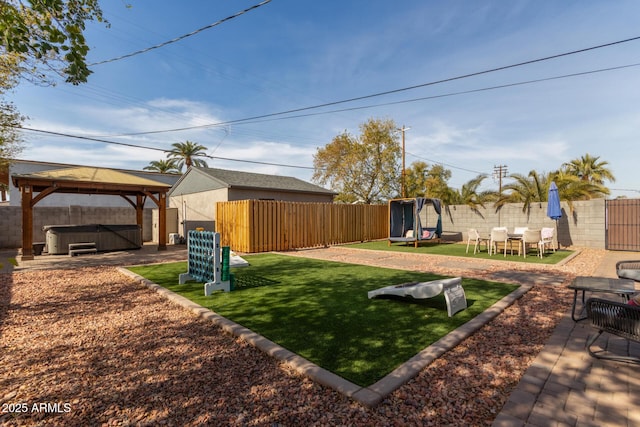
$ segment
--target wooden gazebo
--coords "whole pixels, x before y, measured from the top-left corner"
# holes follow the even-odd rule
[[[97,195],[111,195],[123,197],[136,211],[136,221],[138,225],[143,226],[143,208],[147,197],[155,202],[159,210],[159,235],[158,250],[166,250],[166,193],[170,190],[171,185],[130,174],[110,169],[91,167],[76,167],[19,175],[11,175],[13,185],[21,191],[22,219],[22,247],[21,260],[33,260],[33,208],[41,200],[49,195],[56,193],[67,193]]]

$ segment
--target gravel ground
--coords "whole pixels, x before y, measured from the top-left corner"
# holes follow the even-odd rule
[[[539,284],[478,332],[439,359],[373,409],[363,407],[339,393],[315,383],[235,337],[230,336],[119,272],[114,266],[86,267],[70,270],[39,270],[0,275],[0,424],[9,426],[162,425],[190,426],[201,425],[260,426],[340,425],[367,426],[424,425],[489,426],[569,306],[571,296],[564,285],[576,274],[590,275],[604,251],[584,250],[564,266],[539,267],[536,271],[563,277],[563,287]],[[504,271],[526,270],[525,264],[485,262],[476,266],[443,257],[431,260],[426,255],[398,254],[381,257],[369,256],[362,263],[383,264],[391,257],[404,260],[403,267],[442,273],[495,279]],[[300,256],[353,261],[354,253],[346,249],[334,248],[295,253]]]

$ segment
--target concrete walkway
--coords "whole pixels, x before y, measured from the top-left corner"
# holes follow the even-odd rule
[[[34,260],[24,261],[19,261],[19,250],[6,250],[0,251],[0,273],[5,273],[31,270],[54,269],[75,269],[86,267],[104,265],[124,266],[129,265],[166,262],[183,261],[187,259],[187,250],[185,245],[167,245],[166,250],[158,251],[156,244],[145,243],[141,249],[135,250],[118,251],[71,257],[67,255],[51,255],[35,256]],[[13,260],[18,260],[17,265],[12,264]]]

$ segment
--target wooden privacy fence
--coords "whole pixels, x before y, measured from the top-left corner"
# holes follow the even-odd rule
[[[388,237],[389,222],[387,205],[349,205],[326,203],[311,203],[257,200],[244,200],[228,202],[216,202],[216,230],[221,236],[221,245],[230,247],[235,251],[247,253],[274,251],[281,251],[379,239]]]

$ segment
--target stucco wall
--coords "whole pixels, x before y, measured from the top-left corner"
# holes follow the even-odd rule
[[[227,195],[228,189],[221,189],[169,197],[169,208],[177,208],[178,212],[178,233],[182,236],[186,236],[186,232],[197,227],[202,227],[210,231],[215,231],[215,206],[217,201],[227,201]]]

